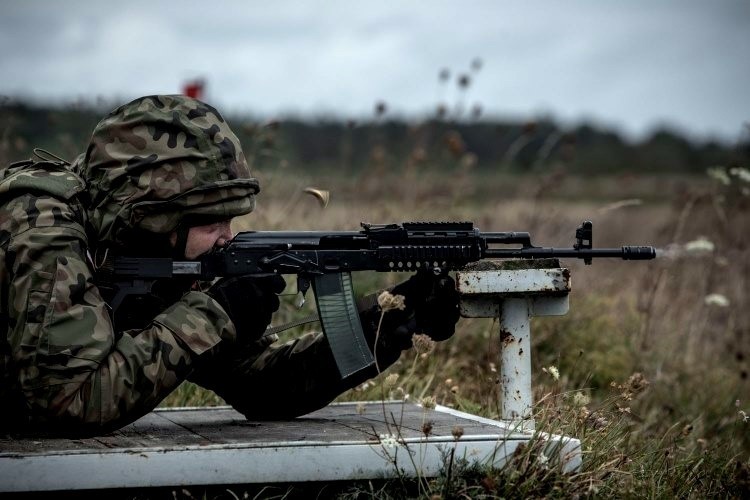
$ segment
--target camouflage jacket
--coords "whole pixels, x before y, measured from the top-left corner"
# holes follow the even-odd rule
[[[83,188],[82,182],[63,166],[52,163],[21,163],[8,168],[0,185],[0,314],[6,321],[0,322],[2,354],[0,358],[3,399],[17,402],[3,418],[24,421],[74,421],[99,426],[129,422],[149,411],[187,376],[196,357],[218,344],[221,338],[234,338],[233,325],[220,307],[204,293],[191,292],[154,319],[143,332],[114,333],[107,307],[94,284],[92,265],[88,254],[85,213],[79,195]]]
[[[205,293],[191,291],[154,318],[144,329],[116,332],[94,279],[94,268],[89,254],[83,184],[75,174],[60,164],[23,162],[0,172],[0,315],[5,320],[0,322],[0,401],[4,401],[0,427],[27,423],[66,430],[85,430],[97,432],[125,425],[151,410],[187,377],[213,390],[249,417],[267,418],[296,416],[323,406],[359,380],[340,381],[324,336],[310,335],[283,345],[269,346],[267,341],[237,345],[233,325],[222,308]],[[231,348],[221,350],[222,339]]]

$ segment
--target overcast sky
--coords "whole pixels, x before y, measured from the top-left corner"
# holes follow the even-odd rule
[[[180,92],[183,81],[202,76],[209,82],[207,100],[226,113],[241,111],[272,117],[293,113],[308,116],[327,114],[356,118],[369,117],[377,100],[387,102],[389,113],[415,118],[432,112],[442,100],[453,110],[460,102],[464,110],[480,104],[485,116],[504,118],[550,116],[569,124],[589,118],[639,137],[663,122],[703,138],[714,135],[733,142],[750,116],[750,1],[637,0],[459,1],[245,1],[197,0],[59,1],[4,0],[0,2],[0,96],[63,100],[99,97],[123,101],[146,94]],[[472,81],[464,93],[459,92],[455,77],[467,73]],[[451,79],[441,86],[438,75],[442,68],[450,69]],[[477,57],[482,63],[478,71],[470,66]]]

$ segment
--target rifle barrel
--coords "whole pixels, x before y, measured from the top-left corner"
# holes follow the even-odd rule
[[[528,247],[513,249],[495,249],[491,248],[486,250],[484,256],[490,258],[579,258],[583,259],[594,258],[620,258],[624,260],[648,260],[656,257],[656,252],[654,248],[649,246],[624,246],[619,248],[608,248],[586,249],[564,248]]]

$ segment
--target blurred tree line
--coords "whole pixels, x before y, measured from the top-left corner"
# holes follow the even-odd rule
[[[494,122],[476,119],[456,121],[438,118],[415,123],[386,118],[385,108],[376,107],[375,117],[367,121],[285,119],[281,121],[262,122],[247,116],[226,115],[256,166],[271,167],[280,163],[291,168],[353,171],[378,165],[403,166],[423,165],[432,168],[452,168],[458,165],[485,170],[500,169],[506,172],[533,172],[561,166],[569,173],[604,174],[627,171],[633,173],[704,173],[706,168],[714,165],[747,166],[750,156],[750,129],[741,135],[745,138],[733,145],[713,141],[695,142],[675,132],[663,129],[638,142],[625,141],[616,131],[602,129],[589,124],[564,129],[551,120],[528,122]],[[101,106],[81,104],[53,107],[6,101],[0,104],[0,161],[4,163],[29,158],[33,148],[39,147],[71,160],[85,149],[93,127],[108,111]]]

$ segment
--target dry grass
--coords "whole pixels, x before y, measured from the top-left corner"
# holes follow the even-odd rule
[[[743,496],[750,492],[750,387],[748,361],[750,338],[748,229],[750,225],[750,199],[733,186],[723,186],[705,178],[652,178],[580,179],[552,173],[546,177],[515,177],[483,174],[412,171],[338,179],[335,175],[312,177],[281,169],[259,172],[265,188],[255,213],[237,223],[237,229],[356,229],[360,221],[397,222],[412,220],[473,220],[483,231],[529,230],[536,245],[570,246],[575,228],[584,218],[594,220],[595,245],[652,244],[668,251],[669,256],[649,262],[596,261],[593,266],[567,261],[573,277],[571,310],[568,316],[535,320],[532,326],[535,401],[540,428],[581,437],[584,449],[584,469],[568,476],[537,467],[525,467],[525,477],[516,471],[465,470],[451,490],[469,497],[606,496],[665,497]],[[390,372],[400,375],[392,396],[433,397],[439,403],[491,417],[498,417],[497,365],[499,360],[497,326],[490,320],[464,320],[460,322],[455,336],[425,356],[408,351]],[[378,379],[341,396],[340,400],[371,400],[383,397]],[[213,403],[202,391],[190,386],[168,399],[168,404]],[[361,292],[404,278],[396,274],[356,276]],[[324,209],[313,197],[299,193],[311,185],[331,191],[330,204]],[[687,243],[704,237],[715,245],[713,251],[688,251]],[[631,387],[636,372],[649,382],[636,390]],[[562,376],[557,381],[541,369],[555,365]],[[281,321],[297,313],[288,305],[280,313]],[[353,496],[374,496],[365,490],[354,490]],[[445,489],[439,481],[431,483],[437,493]],[[375,496],[400,495],[386,489]]]

